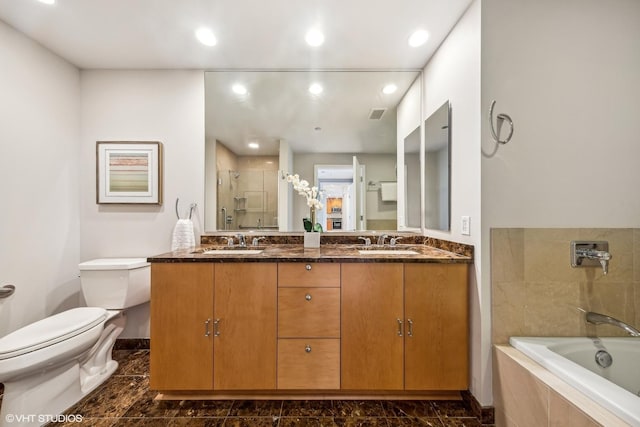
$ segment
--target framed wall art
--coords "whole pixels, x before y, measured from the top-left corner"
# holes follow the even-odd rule
[[[96,154],[97,176],[96,183],[97,195],[96,200],[98,204],[162,204],[162,144],[158,142],[133,142],[97,141],[96,146]]]

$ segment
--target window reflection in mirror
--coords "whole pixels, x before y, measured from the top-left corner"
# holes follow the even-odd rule
[[[445,230],[450,230],[450,174],[451,152],[451,128],[450,124],[451,110],[448,100],[425,120],[425,154],[424,158],[425,172],[425,225],[426,229]]]

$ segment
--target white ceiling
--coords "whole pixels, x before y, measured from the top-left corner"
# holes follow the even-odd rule
[[[0,0],[0,19],[32,38],[80,68],[155,69],[285,68],[372,68],[411,69],[422,68],[472,0],[176,0],[58,0],[52,5],[46,5],[34,0]],[[194,31],[201,26],[211,27],[219,42],[215,47],[206,47],[195,40]],[[310,48],[304,41],[305,32],[312,27],[320,28],[325,33],[325,42],[321,47]],[[410,34],[419,27],[428,30],[431,39],[420,48],[410,48],[406,42]]]
[[[0,0],[0,19],[82,69],[193,69],[216,70],[421,70],[473,0],[112,0],[58,0],[51,6],[35,0]],[[308,87],[309,75],[288,73],[287,79],[271,78],[271,86],[258,88],[258,74],[247,80],[254,83],[247,97],[239,104],[227,87],[206,85],[206,137],[220,140],[238,154],[272,155],[278,152],[278,139],[287,140],[295,152],[376,153],[395,152],[395,119],[395,107],[415,77],[407,73],[386,74],[378,72],[358,75],[350,73],[321,73],[326,92],[312,101],[301,87]],[[218,40],[217,46],[207,47],[196,41],[195,30],[203,26],[211,28]],[[304,40],[305,33],[312,27],[320,29],[325,34],[325,43],[318,47],[309,47]],[[416,49],[408,45],[408,38],[417,28],[429,32],[429,41]],[[380,97],[382,81],[393,81],[400,87],[394,96]],[[379,123],[367,119],[370,108],[390,108]],[[257,139],[262,145],[258,152],[248,150],[247,142]]]

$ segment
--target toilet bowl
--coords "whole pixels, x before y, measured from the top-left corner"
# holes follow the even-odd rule
[[[149,301],[150,295],[150,267],[145,258],[116,258],[88,261],[79,265],[83,295],[89,307],[76,308],[48,317],[17,330],[0,339],[0,381],[5,386],[0,413],[0,426],[37,426],[52,421],[50,417],[60,414],[105,381],[117,369],[118,363],[111,358],[112,347],[126,325],[125,309]]]

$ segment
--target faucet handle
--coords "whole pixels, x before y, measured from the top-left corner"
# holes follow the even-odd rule
[[[390,240],[390,244],[391,246],[395,246],[398,240],[400,240],[404,237],[402,236],[398,236],[396,237],[392,237]]]
[[[233,237],[229,237],[223,236],[224,240],[225,238],[227,242],[227,246],[232,247],[233,247],[234,243],[234,241]]]
[[[252,240],[252,245],[254,246],[258,246],[258,242],[261,240],[263,240],[267,238],[263,236],[259,237],[254,237]]]
[[[358,239],[364,241],[365,246],[369,246],[371,245],[371,241],[370,238],[366,237],[359,236]]]

